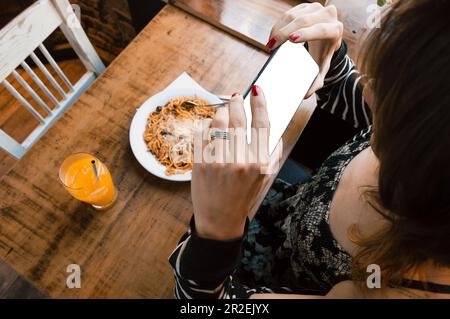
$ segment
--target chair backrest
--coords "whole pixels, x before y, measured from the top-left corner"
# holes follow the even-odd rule
[[[19,160],[26,152],[48,129],[105,68],[102,62],[81,26],[79,21],[68,0],[38,0],[14,19],[0,31],[0,81],[6,88],[41,124],[22,142],[18,142],[4,131],[0,129],[0,147],[8,152]],[[69,43],[85,67],[87,71],[76,83],[72,84],[45,47],[42,42],[58,28],[59,27]],[[32,105],[6,78],[11,75],[19,83],[23,90],[27,92],[30,98],[45,111],[46,116],[42,116]],[[17,70],[20,66],[39,88],[39,91],[34,91]],[[47,86],[26,61],[28,56],[45,77],[45,82],[51,84]],[[45,65],[50,65],[54,72],[67,88],[65,91]],[[56,91],[61,98],[57,98],[51,91]],[[44,99],[50,101],[53,107],[47,105]],[[47,64],[42,61],[42,56],[47,60]],[[46,99],[41,98],[41,94],[45,95]]]

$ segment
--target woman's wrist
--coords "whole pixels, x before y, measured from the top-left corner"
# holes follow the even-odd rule
[[[195,230],[197,235],[202,238],[214,240],[225,241],[237,239],[243,237],[245,230],[246,220],[234,222],[226,223],[216,223],[218,222],[204,220],[196,217],[195,220]]]

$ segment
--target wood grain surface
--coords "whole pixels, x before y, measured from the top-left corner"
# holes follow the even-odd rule
[[[47,296],[41,292],[23,278],[16,273],[13,269],[6,264],[0,261],[0,299],[40,299],[47,298]]]
[[[161,90],[185,70],[209,91],[220,94],[245,91],[269,56],[265,53],[168,4],[93,84],[90,88],[49,131],[0,182],[0,257],[22,275],[51,297],[85,298],[172,297],[173,281],[172,271],[167,261],[181,234],[186,231],[188,221],[192,213],[189,184],[163,181],[147,173],[135,160],[129,146],[128,133],[131,120],[136,110],[147,98]],[[119,197],[114,207],[106,212],[99,212],[73,199],[58,182],[57,173],[60,164],[68,154],[81,151],[95,154],[109,167],[119,191]],[[310,104],[300,108],[284,137],[284,159],[295,143],[314,109],[314,105]],[[82,271],[82,289],[67,289],[66,284],[66,266],[73,263],[80,264]],[[274,177],[270,175],[267,179],[267,189]]]
[[[278,19],[287,11],[298,4],[308,2],[319,2],[325,4],[326,0],[241,0],[216,0],[212,1],[208,0],[165,0],[217,27],[263,50],[268,50],[265,46],[268,41],[268,37],[273,26]]]
[[[214,1],[204,0],[169,0],[169,2],[204,20],[211,24],[223,29],[233,35],[261,49],[266,50],[265,46],[272,27],[285,11],[302,2],[307,1],[295,0],[218,0]]]

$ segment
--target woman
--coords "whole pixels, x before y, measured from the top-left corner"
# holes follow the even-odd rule
[[[274,185],[276,195],[265,201],[254,219],[249,223],[247,219],[251,206],[262,186],[264,178],[260,171],[261,164],[195,164],[192,181],[193,217],[190,231],[182,239],[169,260],[175,271],[177,286],[174,294],[179,298],[208,298],[285,297],[310,298],[320,295],[331,298],[432,298],[450,297],[450,85],[447,80],[450,69],[450,24],[447,15],[450,9],[450,1],[404,0],[396,3],[383,17],[380,29],[374,29],[364,44],[360,76],[346,53],[346,48],[341,39],[342,25],[337,21],[336,9],[315,4],[303,4],[291,10],[274,26],[268,46],[273,49],[286,41],[308,42],[310,52],[322,68],[309,94],[316,92],[320,107],[362,128],[362,132],[330,156],[310,181],[290,186],[278,180]],[[245,127],[241,95],[234,95],[228,109],[219,110],[211,126],[219,130]],[[269,128],[263,90],[254,86],[252,93],[253,128]],[[366,281],[373,270],[381,272],[381,287],[373,289]],[[217,138],[212,143],[218,153],[229,141]]]

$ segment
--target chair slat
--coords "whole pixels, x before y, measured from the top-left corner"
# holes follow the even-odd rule
[[[63,22],[62,18],[52,3],[46,0],[41,1],[26,1],[33,4],[0,30],[0,82],[8,76],[25,58]],[[4,3],[19,1],[1,1],[2,5],[1,14],[3,15]]]
[[[62,98],[66,98],[66,94],[64,91],[44,65],[33,51],[30,55],[30,56],[34,62],[35,62],[38,67],[44,74],[50,82],[54,88],[58,91]]]
[[[13,76],[22,86],[33,98],[47,113],[47,114],[51,115],[52,111],[47,105],[35,91],[30,86],[20,74],[15,70],[12,73]]]
[[[49,117],[44,125],[40,125],[22,142],[22,146],[28,149],[42,137],[46,132],[65,112],[70,106],[89,86],[93,82],[95,78],[95,74],[92,72],[88,72],[80,78],[74,86],[74,91],[68,94],[66,100],[62,101],[59,107],[55,109],[51,117]]]
[[[21,65],[32,79],[46,95],[52,102],[55,106],[59,106],[59,103],[57,99],[45,85],[42,81],[32,69],[24,60],[21,64]]]
[[[59,13],[63,20],[63,23],[61,23],[60,28],[73,49],[85,66],[87,70],[91,71],[98,75],[100,75],[105,69],[104,65],[84,31],[80,26],[81,26],[80,22],[74,12],[68,0],[52,0],[52,2]]]
[[[40,44],[39,47],[40,50],[52,67],[58,75],[63,81],[71,92],[75,89],[74,88],[72,84],[65,74],[61,69],[59,66],[48,51],[43,44]]]
[[[2,82],[5,86],[8,91],[25,107],[26,107],[29,112],[40,122],[44,124],[45,120],[33,107],[13,86],[5,79]]]
[[[7,133],[0,129],[0,148],[4,150],[12,155],[17,159],[19,159],[25,154],[26,150],[26,148],[19,143],[7,134]]]
[[[0,148],[5,150],[19,160],[68,108],[105,69],[104,65],[81,26],[69,0],[36,0],[33,4],[0,30],[0,82],[40,123],[25,139],[21,144],[0,129]],[[59,27],[75,52],[88,71],[76,83],[72,83],[42,42]],[[21,95],[6,79],[11,73],[14,78],[28,94]],[[16,70],[20,64],[26,72],[39,88],[35,90],[31,87],[32,83]],[[26,63],[27,56],[31,58],[42,73],[44,77]],[[48,114],[42,116],[38,107],[34,108],[33,98]],[[35,54],[40,51],[44,57],[42,60]],[[50,102],[45,99],[43,92]]]

